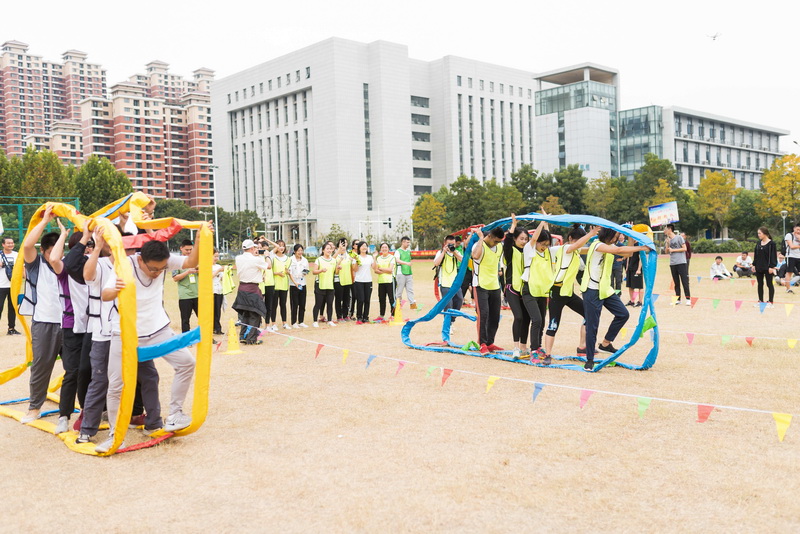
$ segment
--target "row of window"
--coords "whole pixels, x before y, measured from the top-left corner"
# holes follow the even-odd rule
[[[262,132],[263,129],[269,130],[273,128],[278,128],[282,125],[286,126],[290,125],[290,118],[296,124],[301,119],[307,122],[309,115],[308,90],[281,97],[240,110],[230,112],[231,129],[233,137],[237,138]]]
[[[515,86],[512,84],[508,84],[508,92],[506,92],[506,84],[502,83],[497,84],[500,94],[507,94],[510,96],[515,96]],[[532,89],[525,89],[520,86],[516,86],[516,96],[523,98],[523,92],[526,91],[528,99],[532,99],[533,95]],[[491,94],[495,92],[495,81],[488,81],[488,89]],[[469,90],[473,88],[473,77],[467,77],[467,82],[466,86]],[[462,87],[462,75],[456,75],[456,83],[457,87]],[[479,79],[478,87],[482,92],[485,88],[485,80]]]
[[[675,113],[675,135],[682,138],[702,140],[750,148],[765,150],[778,150],[779,135],[737,126],[694,117],[685,116]]]
[[[284,82],[287,87],[291,85],[292,81],[292,73],[288,73],[284,76],[279,76],[274,79],[276,88],[280,89]],[[301,82],[301,70],[296,70],[294,78],[296,84]],[[249,95],[252,99],[256,94],[256,85],[251,85],[249,89]],[[248,99],[248,88],[246,87],[241,90],[242,99]],[[264,94],[265,86],[264,82],[260,82],[258,85],[259,94]],[[305,67],[305,79],[310,79],[311,73],[311,67]],[[267,80],[267,91],[273,91],[273,79]],[[233,98],[237,103],[239,100],[240,91],[233,91]],[[227,93],[227,101],[229,105],[233,102],[231,93]]]

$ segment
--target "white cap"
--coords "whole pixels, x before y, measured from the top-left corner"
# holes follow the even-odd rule
[[[242,248],[243,250],[247,250],[252,248],[256,246],[253,240],[249,239],[245,239],[242,244]]]

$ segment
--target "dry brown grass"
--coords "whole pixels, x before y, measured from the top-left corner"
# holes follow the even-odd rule
[[[492,360],[408,350],[399,342],[399,328],[379,325],[310,329],[297,333],[310,340],[411,361],[396,377],[396,362],[378,358],[365,370],[366,355],[352,352],[343,366],[341,351],[327,348],[314,360],[314,345],[296,340],[284,348],[285,337],[268,335],[262,347],[247,347],[241,356],[214,355],[209,419],[198,433],[148,450],[102,459],[71,453],[58,439],[4,418],[0,419],[0,450],[5,508],[0,530],[42,532],[60,525],[83,525],[117,533],[166,527],[178,531],[364,532],[473,531],[795,531],[800,528],[798,427],[791,428],[780,444],[770,415],[727,410],[715,411],[705,424],[696,423],[696,406],[654,401],[642,420],[637,415],[635,399],[595,393],[581,410],[578,391],[547,386],[532,405],[532,384],[499,379],[487,395],[486,378],[490,375],[670,399],[798,413],[798,350],[787,350],[785,341],[759,340],[758,336],[795,337],[799,307],[787,318],[782,306],[761,314],[747,301],[737,313],[726,300],[714,311],[710,300],[700,300],[694,309],[669,307],[668,268],[662,263],[659,274],[657,313],[664,332],[658,363],[647,373],[610,369],[594,374],[535,368]],[[756,299],[750,283],[713,284],[692,278],[695,297]],[[417,291],[425,308],[431,307],[430,270],[420,261],[415,271]],[[685,331],[757,336],[752,348],[739,337],[722,347],[719,337],[697,336],[689,347]],[[0,367],[8,367],[23,358],[21,340],[9,338],[0,358]],[[3,400],[27,394],[27,375],[0,387]],[[415,340],[436,341],[441,324],[439,320],[415,328]],[[429,365],[474,372],[480,376],[455,372],[442,388],[440,373],[425,377]],[[573,348],[578,325],[569,325],[558,336],[556,348]],[[691,274],[707,276],[711,257],[695,257]],[[471,325],[456,324],[455,340],[469,340],[475,330]],[[511,341],[508,316],[501,321],[500,346]],[[162,365],[162,398],[166,400],[172,374]],[[637,346],[624,360],[640,362],[646,347]],[[794,303],[797,297],[778,292],[777,301]],[[169,294],[171,317],[178,318],[177,307]]]

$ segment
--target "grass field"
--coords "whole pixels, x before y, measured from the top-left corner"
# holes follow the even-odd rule
[[[244,355],[214,355],[208,420],[198,433],[146,450],[103,459],[73,454],[56,437],[0,417],[0,481],[5,505],[0,532],[43,532],[70,525],[116,533],[157,529],[215,532],[501,532],[514,531],[713,532],[798,531],[800,527],[800,429],[791,426],[780,444],[771,414],[718,408],[705,423],[697,423],[697,403],[800,414],[798,347],[789,350],[786,339],[798,338],[799,305],[787,313],[784,304],[800,304],[800,297],[776,290],[776,309],[755,309],[756,289],[747,281],[713,283],[706,278],[712,255],[692,258],[690,273],[695,306],[670,307],[669,270],[663,257],[659,263],[656,307],[662,342],[657,364],[645,373],[609,368],[595,374],[541,368],[465,356],[408,350],[400,343],[400,327],[350,324],[289,332],[308,341],[267,334],[264,345],[244,348]],[[415,262],[415,283],[419,302],[428,310],[433,304],[430,262]],[[554,352],[564,354],[574,350],[579,320],[566,311]],[[23,340],[6,337],[0,369],[23,360]],[[26,396],[28,374],[0,387],[0,400]],[[438,341],[440,319],[414,328],[414,341]],[[511,346],[510,312],[504,312],[497,344]],[[473,340],[475,328],[464,321],[455,324],[454,341]],[[648,346],[646,337],[620,359],[639,364]],[[683,404],[654,400],[642,418],[638,416],[636,396],[687,401]],[[167,402],[172,372],[159,361],[163,405]],[[175,325],[178,317],[174,283],[168,283],[165,300]],[[344,364],[341,349],[327,347],[314,359],[317,342],[351,350]],[[365,369],[368,354],[408,361],[399,374],[397,360],[377,358]],[[532,404],[533,380],[548,384]],[[579,408],[581,388],[597,391]],[[455,370],[443,387],[440,367]],[[131,430],[128,443],[145,439],[139,431]],[[487,394],[487,377],[500,377]],[[404,307],[405,318],[421,315]],[[685,333],[695,333],[691,346]]]

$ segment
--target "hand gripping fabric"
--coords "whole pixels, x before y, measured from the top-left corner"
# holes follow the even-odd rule
[[[625,369],[644,370],[651,368],[657,359],[659,342],[659,331],[652,299],[652,293],[656,275],[657,251],[651,237],[645,234],[598,217],[586,215],[544,215],[533,212],[525,215],[517,216],[518,221],[544,221],[553,225],[569,227],[577,223],[611,228],[649,248],[648,252],[640,252],[645,290],[645,295],[636,326],[630,340],[615,353],[602,360],[596,361],[594,370],[585,370],[582,365],[567,363],[553,363],[547,367],[579,371],[596,372],[611,364]],[[497,352],[483,355],[476,350],[469,350],[470,344],[453,343],[450,338],[451,317],[465,317],[475,321],[475,317],[462,312],[449,309],[448,306],[460,288],[467,270],[467,261],[462,261],[460,268],[450,290],[424,315],[406,323],[401,332],[401,339],[404,344],[411,348],[436,352],[445,352],[510,361],[543,367],[543,364],[513,358],[510,351]],[[642,337],[642,332],[647,330],[645,322],[650,316],[655,324],[651,331],[652,345],[641,364],[637,365],[619,362],[618,358]],[[443,316],[442,338],[444,343],[418,344],[411,341],[411,332],[418,323],[431,321],[438,316]],[[505,218],[485,226],[481,229],[485,233],[496,227],[507,229],[511,226],[511,218]],[[478,239],[476,234],[472,234],[466,246],[464,257],[468,258]],[[586,362],[585,357],[561,356],[553,356],[555,360],[560,362],[575,361]],[[648,231],[646,225],[636,225],[637,229]]]

